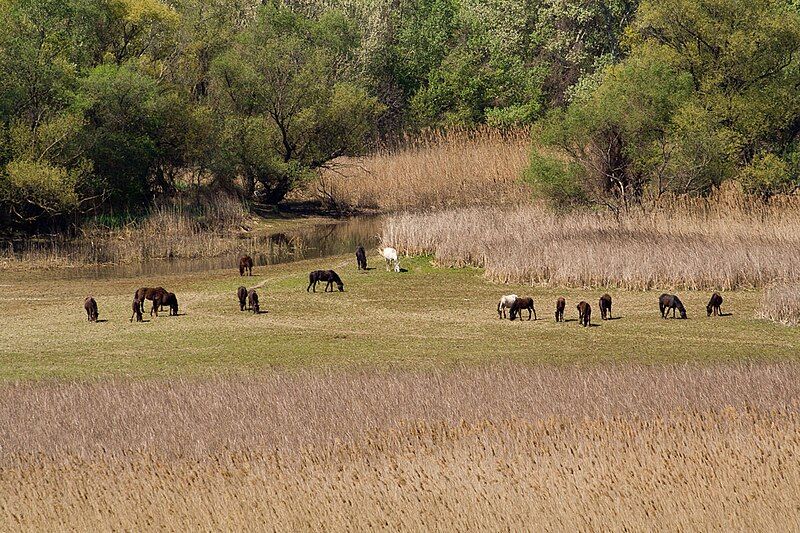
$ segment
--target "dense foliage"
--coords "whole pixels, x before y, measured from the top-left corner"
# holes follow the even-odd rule
[[[376,139],[422,128],[485,123],[502,128],[536,123],[536,144],[528,176],[538,192],[564,203],[599,202],[618,207],[667,191],[702,193],[727,179],[737,179],[749,190],[765,196],[798,187],[800,114],[800,23],[797,4],[789,0],[644,0],[455,0],[0,0],[0,223],[4,228],[43,229],[107,210],[139,211],[156,197],[174,195],[187,188],[225,190],[246,200],[273,204],[339,156],[365,153]]]

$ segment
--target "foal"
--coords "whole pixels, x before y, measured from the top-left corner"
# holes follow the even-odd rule
[[[497,311],[500,319],[506,318],[506,309],[510,309],[514,302],[517,298],[517,294],[509,294],[501,297],[497,306]]]
[[[612,299],[610,295],[607,293],[600,297],[599,302],[599,306],[601,313],[601,320],[611,319],[612,317],[611,315]]]
[[[254,314],[259,314],[260,312],[259,302],[258,295],[255,289],[250,289],[247,295],[248,303]]]
[[[142,315],[141,302],[135,297],[132,303],[132,308],[133,312],[129,322],[132,322],[135,316],[137,322],[143,322]]]
[[[564,313],[566,302],[564,297],[559,297],[556,302],[555,317],[555,322],[564,322]]]
[[[531,321],[531,315],[533,315],[534,320],[538,320],[534,306],[533,298],[527,297],[517,297],[511,306],[510,311],[510,320],[513,321],[519,315],[521,321],[521,310],[527,309],[529,313],[528,321]]]
[[[591,324],[591,308],[588,302],[582,301],[576,306],[579,314],[579,325],[583,325],[585,327],[589,327]]]
[[[397,250],[395,248],[387,247],[379,250],[381,254],[385,259],[386,263],[386,270],[389,271],[390,269],[390,264],[393,263],[394,265],[393,270],[396,272],[400,272],[400,269]]]
[[[721,305],[723,302],[723,298],[718,292],[714,292],[711,297],[709,302],[707,306],[707,316],[712,316],[712,312],[714,316],[722,315],[721,310]]]
[[[237,297],[239,301],[240,307],[240,312],[245,310],[248,293],[247,287],[241,286],[237,290]]]

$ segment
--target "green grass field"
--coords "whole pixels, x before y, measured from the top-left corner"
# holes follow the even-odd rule
[[[370,262],[380,268],[359,273],[351,256],[257,268],[253,278],[240,278],[234,269],[151,279],[134,278],[98,281],[50,279],[42,273],[0,274],[2,326],[0,335],[0,380],[17,379],[168,376],[256,372],[265,368],[330,367],[414,368],[509,361],[531,363],[668,362],[790,359],[800,356],[800,329],[784,327],[754,318],[761,296],[759,292],[724,293],[723,311],[732,315],[719,318],[705,317],[706,292],[681,292],[690,320],[660,320],[657,303],[659,292],[613,292],[615,321],[600,321],[597,299],[603,291],[497,285],[484,280],[479,269],[438,269],[425,257],[404,260],[405,273],[386,272],[374,256]],[[161,316],[145,323],[130,323],[130,302],[137,287],[161,285],[178,294],[182,317]],[[495,311],[499,295],[513,292],[534,297],[539,321],[500,321]],[[345,293],[305,293],[308,271],[318,268],[335,268],[345,280]],[[235,291],[240,284],[251,286],[264,282],[260,292],[263,315],[239,312]],[[579,328],[575,306],[581,298],[592,303],[594,328]],[[81,303],[88,293],[98,299],[101,323],[88,323]],[[559,294],[567,297],[567,323],[558,324],[553,321],[554,300]]]

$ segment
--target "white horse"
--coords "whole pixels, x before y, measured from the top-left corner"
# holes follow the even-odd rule
[[[518,297],[516,294],[508,294],[510,295],[505,295],[500,298],[497,308],[498,314],[500,319],[506,318],[506,309],[510,309]]]
[[[396,249],[389,247],[387,247],[379,250],[381,254],[386,260],[386,270],[388,271],[390,268],[390,264],[394,264],[393,270],[396,272],[400,272],[400,267],[398,258],[398,254]]]

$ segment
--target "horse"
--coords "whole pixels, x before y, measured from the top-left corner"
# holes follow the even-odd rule
[[[566,304],[566,301],[564,297],[559,297],[556,302],[555,317],[555,322],[564,322],[564,312]]]
[[[723,302],[723,298],[718,292],[714,292],[711,297],[707,306],[707,316],[711,317],[713,312],[713,316],[722,315],[720,306]]]
[[[259,302],[258,295],[255,289],[250,289],[247,296],[248,303],[254,314],[259,314],[260,312]]]
[[[591,308],[589,303],[585,301],[582,301],[576,306],[578,311],[579,317],[579,325],[583,325],[585,327],[589,327],[591,324]]]
[[[673,315],[673,319],[675,317],[676,308],[680,313],[680,319],[686,319],[687,317],[685,307],[677,296],[664,293],[659,297],[659,305],[662,318],[666,318],[669,311],[671,308]]]
[[[243,255],[239,260],[239,270],[240,276],[244,275],[245,270],[247,270],[249,276],[252,276],[253,261],[251,257],[247,255]]]
[[[601,320],[612,319],[611,313],[612,303],[612,299],[610,295],[606,293],[600,297],[599,302],[599,306],[601,313]]]
[[[137,322],[143,322],[142,315],[141,302],[135,297],[132,303],[132,308],[133,312],[129,322],[132,322],[135,315]]]
[[[99,314],[98,311],[98,307],[95,299],[91,296],[86,296],[84,303],[84,307],[87,313],[88,317],[88,321],[93,322],[97,322]]]
[[[307,293],[311,288],[315,292],[316,284],[322,281],[327,282],[324,292],[328,292],[329,288],[332,293],[333,291],[333,283],[336,283],[337,287],[340,292],[344,291],[344,285],[337,273],[332,270],[318,270],[310,272],[309,276],[309,284],[307,288]]]
[[[521,321],[521,310],[527,309],[529,313],[528,321],[532,320],[530,319],[533,314],[534,320],[538,320],[536,316],[533,299],[529,297],[517,297],[510,307],[510,319],[511,321],[515,320],[516,316],[519,315]]]
[[[497,311],[500,319],[506,318],[506,309],[510,309],[514,302],[517,298],[517,294],[509,294],[501,297],[497,306]]]
[[[367,260],[365,250],[360,244],[356,249],[355,253],[357,261],[357,270],[367,270]]]
[[[146,300],[154,301],[158,296],[159,300],[168,292],[162,287],[150,288],[144,287],[137,290],[134,295],[134,299],[139,300],[140,304],[141,312],[144,313],[144,304]],[[151,317],[153,314],[153,310],[151,310]]]
[[[240,307],[240,312],[245,310],[248,293],[247,287],[241,286],[237,290],[237,296],[239,301]]]
[[[175,294],[171,292],[168,292],[159,299],[153,301],[153,307],[155,308],[158,306],[169,306],[169,316],[178,316],[178,303],[177,298]],[[157,311],[156,314],[157,317]]]
[[[385,259],[386,263],[386,270],[389,271],[390,269],[390,264],[394,264],[393,270],[396,272],[400,272],[400,269],[397,250],[395,248],[387,247],[379,250],[381,254]]]

